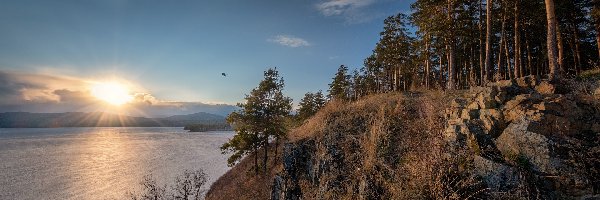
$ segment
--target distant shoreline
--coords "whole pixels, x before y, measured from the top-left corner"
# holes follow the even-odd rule
[[[227,128],[228,124],[226,122],[225,117],[218,115],[203,112],[186,115],[176,115],[168,117],[158,118],[135,117],[105,113],[40,113],[11,112],[7,113],[0,113],[0,128],[54,128],[77,127],[184,127],[192,125],[199,125],[212,129],[216,128],[221,129]]]
[[[0,127],[0,129],[26,129],[24,128],[31,129],[35,129],[40,128],[38,129],[57,128],[182,128],[185,126],[64,126],[60,127]]]

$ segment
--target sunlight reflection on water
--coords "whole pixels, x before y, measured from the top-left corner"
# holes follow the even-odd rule
[[[204,187],[206,188],[229,169],[226,164],[226,156],[220,154],[219,147],[232,136],[232,132],[186,133],[180,128],[58,128],[54,129],[0,129],[0,199],[123,199],[127,191],[139,190],[139,183],[145,174],[152,173],[160,185],[171,184],[176,176],[180,174],[186,169],[194,170],[202,167],[209,176],[209,183]]]

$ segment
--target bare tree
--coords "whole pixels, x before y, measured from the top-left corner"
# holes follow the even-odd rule
[[[158,185],[152,174],[145,175],[141,183],[142,187],[141,194],[136,194],[128,191],[129,198],[133,200],[196,200],[203,199],[203,195],[205,191],[200,188],[207,182],[207,176],[202,169],[194,171],[185,170],[183,174],[176,177],[174,184],[170,186],[170,191],[166,189],[166,185],[162,186]]]

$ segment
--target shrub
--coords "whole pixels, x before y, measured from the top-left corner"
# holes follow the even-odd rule
[[[185,170],[183,174],[176,177],[173,185],[170,186],[171,190],[167,190],[167,185],[162,186],[158,185],[152,174],[146,175],[140,183],[142,187],[141,193],[137,194],[132,192],[128,192],[130,199],[135,200],[195,200],[202,199],[205,191],[200,188],[207,182],[207,176],[202,169],[194,171]]]

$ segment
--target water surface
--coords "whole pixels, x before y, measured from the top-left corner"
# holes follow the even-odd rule
[[[220,154],[219,148],[234,133],[228,132],[189,133],[179,128],[41,128],[37,129],[0,129],[0,199],[124,199],[127,191],[139,190],[139,183],[144,175],[151,173],[161,185],[173,183],[175,177],[187,169],[192,170],[202,168],[209,176],[209,180],[205,187],[207,189],[216,179],[227,171],[226,156]]]

